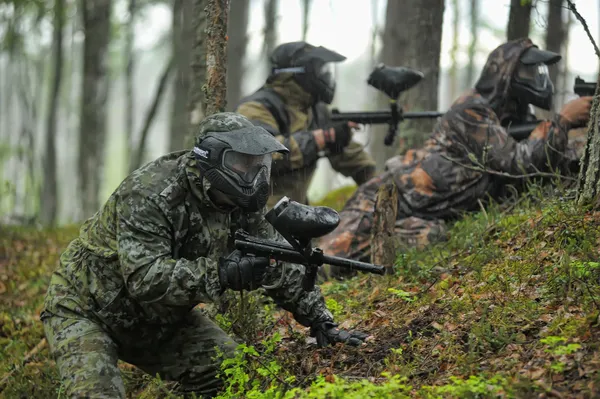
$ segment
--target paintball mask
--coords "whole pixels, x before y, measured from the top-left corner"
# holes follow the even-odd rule
[[[559,54],[548,51],[541,50],[536,47],[531,47],[522,54],[512,80],[511,87],[513,94],[521,103],[534,105],[543,109],[550,110],[554,91],[554,87],[549,75],[548,66],[557,62],[562,58]]]
[[[271,56],[272,72],[271,77],[280,73],[292,73],[296,82],[307,92],[311,94],[315,102],[323,101],[328,104],[332,102],[334,97],[336,84],[335,79],[335,69],[333,63],[344,61],[346,57],[324,47],[316,47],[305,42],[294,42],[283,44],[276,48]]]
[[[199,167],[213,188],[228,196],[233,202],[246,212],[255,212],[261,209],[266,205],[270,191],[269,185],[272,159],[272,152],[286,153],[290,151],[279,142],[262,127],[253,126],[243,128],[229,132],[222,132],[208,133],[193,149]]]

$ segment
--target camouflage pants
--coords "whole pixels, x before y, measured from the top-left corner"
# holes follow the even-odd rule
[[[181,385],[181,391],[212,396],[223,383],[216,376],[220,362],[214,359],[216,346],[227,355],[231,356],[236,345],[232,338],[197,310],[193,310],[183,322],[168,328],[146,327],[143,335],[148,336],[148,329],[157,329],[149,342],[139,343],[139,336],[120,337],[109,334],[105,328],[93,320],[83,317],[64,317],[52,315],[43,318],[44,330],[53,355],[56,360],[67,397],[104,398],[125,398],[125,388],[116,362],[120,359],[137,366],[144,371],[154,376],[158,374],[163,380],[176,381]]]

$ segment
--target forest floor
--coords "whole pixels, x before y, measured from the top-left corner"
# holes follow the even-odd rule
[[[549,197],[546,192],[534,191],[508,207],[491,206],[488,210],[467,217],[453,226],[450,240],[425,250],[403,250],[397,261],[397,274],[386,277],[361,275],[345,282],[328,282],[321,285],[328,304],[343,327],[356,328],[372,335],[362,348],[339,346],[317,350],[306,329],[294,322],[288,315],[250,294],[217,323],[246,340],[238,357],[223,363],[228,385],[220,397],[277,398],[410,398],[591,398],[600,396],[600,262],[600,212],[581,210],[571,199]],[[50,273],[56,266],[59,254],[77,233],[76,228],[41,231],[30,229],[0,227],[0,352],[1,396],[9,398],[43,398],[62,396],[55,364],[50,358],[39,316]],[[144,374],[124,362],[121,366],[130,397],[150,398],[171,397],[170,386]]]

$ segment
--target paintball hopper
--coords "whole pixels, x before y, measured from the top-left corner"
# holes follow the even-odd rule
[[[402,92],[413,87],[424,78],[424,74],[419,71],[406,67],[389,67],[383,64],[379,64],[372,72],[369,76],[367,83],[376,89],[381,91],[393,100],[397,99]]]
[[[301,204],[291,200],[287,197],[283,197],[265,216],[265,219],[278,231],[284,236],[290,235],[296,239],[303,241],[310,241],[310,239],[324,236],[334,230],[340,224],[340,218],[338,213],[333,209],[321,206],[315,207]]]

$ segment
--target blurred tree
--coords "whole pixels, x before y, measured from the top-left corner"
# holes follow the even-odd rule
[[[173,85],[173,97],[170,120],[169,152],[185,149],[185,138],[188,132],[189,114],[187,109],[189,100],[189,93],[190,89],[193,85],[192,81],[191,54],[195,36],[193,21],[194,3],[190,0],[175,0],[173,4],[172,37],[172,45],[174,60],[175,77]],[[203,31],[204,27],[201,26],[202,34],[201,40],[203,40]],[[204,81],[203,77],[199,84],[202,85]],[[199,23],[203,24],[206,20],[204,19]],[[199,74],[204,74],[201,70]]]
[[[227,31],[229,8],[229,0],[207,0],[206,15],[208,19],[206,31],[206,57],[207,61],[206,78],[206,83],[203,88],[206,100],[206,116],[225,111],[227,103],[227,99],[226,95],[227,91],[226,81],[227,69]]]
[[[278,0],[265,0],[264,16],[265,18],[264,37],[263,48],[263,52],[267,57],[271,54],[275,47],[277,42],[277,27],[278,5]]]
[[[453,13],[452,24],[452,45],[450,51],[450,69],[448,74],[449,82],[449,89],[448,94],[450,104],[456,96],[458,89],[458,65],[457,56],[459,45],[460,19],[459,0],[451,0],[451,4]]]
[[[470,88],[475,82],[475,55],[476,55],[480,23],[479,0],[470,0],[470,24],[469,22],[470,30],[470,43],[468,49],[468,62],[465,77],[464,88]]]
[[[65,4],[64,0],[55,0],[53,11],[54,15],[53,22],[53,40],[52,45],[53,71],[52,78],[50,82],[51,88],[49,94],[46,131],[43,160],[43,176],[40,202],[41,206],[40,218],[43,225],[54,225],[57,217],[58,190],[58,186],[56,166],[56,144],[57,116],[59,105],[59,93],[61,86],[61,82],[63,66],[63,32],[65,9]]]
[[[444,0],[423,0],[418,2],[407,0],[388,0],[386,14],[381,61],[386,64],[395,66],[402,65],[416,69],[424,73],[425,77],[419,85],[400,96],[400,103],[408,110],[414,111],[423,110],[437,110],[438,104],[438,86],[440,66],[440,58],[444,5]],[[420,121],[405,121],[399,127],[399,135],[407,140],[396,139],[395,148],[401,151],[411,146],[422,144],[429,135],[435,122],[434,120],[424,120]],[[386,157],[377,156],[378,167],[382,166],[390,153],[386,150]],[[375,139],[383,142],[383,135]]]
[[[134,63],[135,59],[134,52],[134,29],[136,9],[136,0],[128,0],[128,14],[124,29],[125,31],[125,43],[123,56],[125,61],[125,111],[125,131],[128,149],[128,154],[132,154],[133,146],[134,119],[135,111],[134,82],[133,72],[134,74]]]
[[[546,49],[557,53],[562,53],[564,41],[565,41],[566,33],[563,21],[563,6],[564,0],[550,0],[548,9],[547,26],[546,36],[545,40],[546,44]],[[556,86],[559,70],[559,63],[549,66],[549,73],[552,81]]]
[[[209,0],[194,0],[192,19],[193,33],[193,39],[191,54],[191,79],[189,83],[188,102],[188,109],[189,113],[188,118],[186,143],[185,147],[190,147],[195,133],[195,127],[204,117],[206,113],[206,101],[203,89],[206,81],[207,61],[206,33],[207,25],[207,16],[205,11]]]
[[[83,74],[81,94],[80,125],[78,162],[79,182],[79,192],[81,197],[83,217],[88,218],[99,209],[99,190],[104,170],[104,154],[106,137],[108,80],[108,47],[110,39],[110,32],[111,0],[80,0],[80,11],[82,16],[84,37]]]
[[[507,25],[507,41],[528,37],[530,29],[530,22],[532,6],[532,0],[511,0],[510,7],[508,24]]]
[[[229,16],[227,48],[227,58],[229,61],[227,67],[227,109],[233,111],[237,103],[242,98],[242,82],[245,70],[245,58],[248,41],[247,31],[249,16],[249,0],[237,0],[232,8]]]
[[[302,9],[303,13],[302,18],[302,41],[306,41],[307,39],[307,35],[309,27],[309,19],[310,11],[312,3],[312,0],[301,0],[302,2]]]

